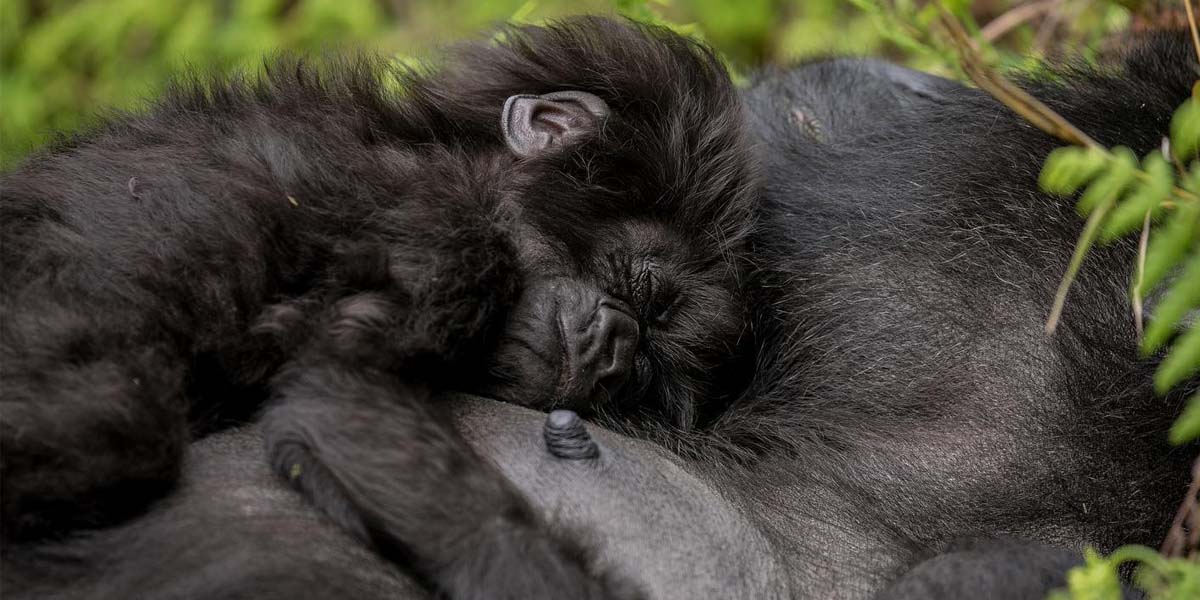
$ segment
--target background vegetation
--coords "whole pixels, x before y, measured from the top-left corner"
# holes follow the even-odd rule
[[[363,47],[404,56],[416,54],[432,46],[483,32],[490,24],[509,19],[532,21],[578,12],[655,13],[669,22],[688,25],[722,51],[736,69],[830,53],[884,54],[923,68],[944,68],[946,58],[911,40],[935,16],[928,4],[904,0],[886,4],[908,22],[895,21],[872,0],[384,0],[4,0],[0,2],[0,168],[7,167],[45,141],[52,131],[75,130],[103,108],[136,108],[140,101],[155,94],[170,73],[181,68],[217,69],[256,68],[264,54],[282,49],[313,52],[331,48]],[[952,0],[958,11],[983,27],[1005,52],[1001,61],[1015,61],[1072,47],[1103,47],[1104,35],[1129,23],[1129,11],[1124,5],[1083,0],[984,0],[974,3]]]
[[[279,51],[319,52],[331,49],[363,48],[403,58],[463,37],[485,35],[489,25],[505,20],[534,22],[574,12],[618,13],[663,24],[713,43],[737,73],[764,63],[786,63],[827,54],[872,54],[963,79],[960,58],[977,61],[971,77],[1027,118],[1054,121],[1056,116],[986,85],[988,66],[1036,68],[1040,59],[1070,56],[1093,60],[1118,47],[1123,31],[1182,23],[1182,0],[943,0],[939,3],[907,0],[0,0],[0,169],[9,168],[58,132],[70,132],[110,110],[133,110],[160,90],[171,73],[184,69],[213,70],[258,69],[264,55]],[[1200,322],[1186,316],[1200,310],[1200,82],[1193,96],[1176,114],[1166,151],[1138,158],[1125,148],[1103,149],[1089,139],[1059,135],[1075,147],[1054,153],[1040,180],[1047,191],[1080,195],[1079,210],[1089,221],[1059,295],[1064,300],[1074,272],[1091,245],[1141,231],[1143,243],[1130,296],[1141,329],[1140,301],[1157,285],[1167,291],[1141,342],[1147,354],[1172,346],[1155,379],[1161,393],[1200,372]],[[1200,462],[1196,478],[1162,551],[1128,545],[1105,557],[1089,551],[1086,565],[1073,571],[1058,598],[1121,598],[1118,565],[1138,563],[1137,583],[1155,598],[1200,598],[1200,508]],[[1170,435],[1177,444],[1200,438],[1200,395],[1197,391]],[[950,21],[963,23],[958,43],[944,34]]]

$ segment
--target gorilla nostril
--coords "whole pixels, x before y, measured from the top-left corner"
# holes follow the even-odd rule
[[[604,297],[599,301],[597,310],[601,310],[605,308],[618,311],[633,318],[634,311],[624,302],[618,299],[610,297]]]
[[[561,378],[555,393],[559,406],[594,407],[612,397],[627,383],[633,370],[633,360],[638,345],[640,332],[638,322],[624,304],[598,293],[591,293],[573,297],[561,294],[556,319],[564,354]]]
[[[630,373],[639,335],[639,327],[637,321],[625,312],[602,303],[595,317],[595,321],[598,332],[598,353],[594,370],[595,375],[594,380],[595,385],[604,387],[610,394],[616,391],[626,382]]]

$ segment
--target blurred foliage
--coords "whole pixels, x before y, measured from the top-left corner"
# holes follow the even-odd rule
[[[1168,558],[1149,548],[1141,546],[1123,546],[1107,556],[1102,556],[1090,549],[1085,550],[1085,563],[1071,570],[1067,576],[1067,589],[1053,591],[1046,600],[1122,600],[1129,597],[1123,590],[1119,573],[1121,566],[1126,563],[1138,563],[1138,569],[1133,581],[1152,600],[1193,600],[1200,597],[1200,568],[1194,559],[1176,557]]]
[[[479,34],[491,25],[506,20],[536,21],[579,12],[622,12],[637,18],[676,24],[687,33],[700,34],[723,53],[735,69],[834,53],[886,55],[919,67],[946,73],[953,62],[917,40],[935,16],[928,2],[861,0],[109,0],[0,0],[0,166],[7,166],[47,140],[50,132],[76,130],[96,113],[109,108],[131,109],[160,90],[169,74],[182,68],[227,70],[258,67],[264,54],[280,50],[307,52],[360,47],[407,56],[448,41]],[[953,1],[949,3],[972,23],[995,24],[999,62],[1019,64],[1030,56],[1065,47],[1104,47],[1097,41],[1128,22],[1128,11],[1120,5],[1079,0],[1053,0],[1023,3],[1012,0]],[[1035,4],[1043,9],[1022,17]]]

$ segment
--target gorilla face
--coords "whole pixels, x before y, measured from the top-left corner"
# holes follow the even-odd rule
[[[721,395],[726,364],[738,356],[747,321],[738,289],[737,263],[686,241],[684,234],[657,223],[633,222],[600,227],[589,237],[590,249],[581,260],[570,260],[543,237],[525,247],[553,252],[549,258],[540,252],[518,303],[509,318],[493,368],[496,383],[486,391],[504,400],[543,409],[567,408],[586,414],[668,414],[676,426],[690,427],[702,400]]]
[[[510,315],[482,392],[506,401],[542,409],[565,408],[596,416],[663,420],[683,429],[694,425],[705,402],[733,391],[740,379],[732,374],[745,346],[748,321],[739,284],[743,268],[743,241],[752,224],[754,168],[735,124],[741,121],[733,91],[720,87],[661,96],[657,107],[617,106],[587,92],[559,92],[538,96],[515,96],[507,101],[501,126],[511,151],[533,175],[528,186],[506,198],[499,210],[511,230],[523,272],[524,290]]]

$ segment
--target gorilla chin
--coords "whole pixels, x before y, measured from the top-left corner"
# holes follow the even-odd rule
[[[557,278],[535,283],[526,289],[511,316],[489,372],[496,380],[479,393],[517,404],[544,410],[563,408],[587,414],[602,410],[620,396],[636,376],[635,356],[639,349],[641,328],[633,311],[626,303],[595,288],[567,278]]]
[[[543,199],[513,198],[500,207],[526,276],[520,295],[509,311],[494,350],[489,353],[485,377],[467,391],[542,410],[570,409],[612,428],[656,431],[663,427],[691,431],[710,417],[705,411],[725,404],[744,390],[749,378],[748,359],[753,356],[753,339],[747,334],[749,302],[739,283],[749,259],[741,238],[750,228],[754,196],[739,188],[738,193],[723,193],[728,201],[702,212],[682,201],[646,213],[646,206],[629,206],[632,217],[614,220],[610,212],[615,201],[602,190],[583,188],[589,192],[550,204]],[[606,213],[587,226],[574,215],[560,212],[563,205]],[[567,189],[561,173],[549,173],[538,188]],[[614,129],[611,118],[600,127]]]

